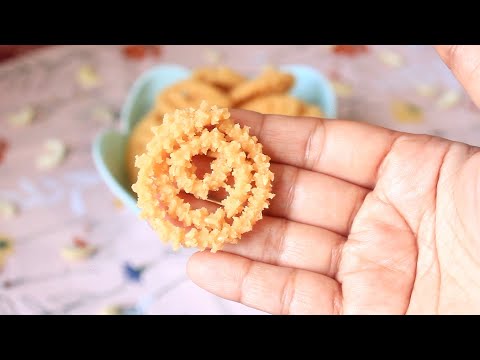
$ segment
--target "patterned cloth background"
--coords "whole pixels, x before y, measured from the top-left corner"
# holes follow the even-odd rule
[[[265,65],[301,63],[315,66],[331,80],[339,97],[339,117],[368,122],[403,131],[434,134],[476,145],[480,144],[480,117],[478,111],[434,51],[427,46],[94,46],[53,46],[12,57],[0,65],[0,314],[257,314],[261,312],[215,297],[198,288],[186,278],[185,263],[192,251],[173,252],[159,241],[146,225],[119,203],[101,181],[94,168],[90,152],[93,138],[102,129],[118,126],[118,115],[127,91],[141,72],[158,63],[175,63],[190,67],[218,63],[223,63],[247,74],[255,74]]]

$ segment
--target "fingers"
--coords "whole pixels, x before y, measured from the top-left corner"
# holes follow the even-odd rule
[[[270,264],[307,270],[333,277],[337,275],[339,259],[345,241],[345,237],[319,227],[302,224],[280,218],[266,216],[256,224],[252,232],[244,234],[238,244],[225,246],[223,251],[243,256],[250,259]],[[211,212],[215,211],[218,205],[197,199],[188,194],[181,194],[182,198],[192,204],[192,208],[206,207]]]
[[[331,176],[281,164],[272,164],[271,168],[275,175],[275,179],[273,183],[273,193],[277,195],[272,201],[269,209],[265,213],[272,216],[283,217],[293,221],[321,227],[346,236],[349,232],[353,220],[369,190]]]
[[[224,298],[242,303],[251,307],[274,314],[339,314],[341,310],[341,291],[339,283],[332,279],[323,275],[307,271],[280,267],[250,260],[236,255],[225,253],[212,254],[207,252],[202,252],[194,255],[190,258],[187,269],[189,276],[196,284],[204,289]]]
[[[476,105],[480,106],[480,45],[437,45],[436,49],[442,59],[451,70],[458,80],[463,86]]]
[[[367,124],[340,120],[325,120],[313,118],[266,115],[245,110],[236,109],[231,111],[233,117],[238,123],[251,127],[251,133],[257,136],[264,147],[265,153],[271,157],[273,161],[330,175],[367,188],[373,188],[376,181],[377,171],[393,143],[400,133]]]
[[[242,256],[260,262],[286,267],[301,269],[319,273],[331,277],[337,275],[339,259],[345,241],[344,237],[324,229],[289,221],[284,219],[267,216],[255,225],[254,231],[244,234],[237,245],[226,245],[222,251]]]

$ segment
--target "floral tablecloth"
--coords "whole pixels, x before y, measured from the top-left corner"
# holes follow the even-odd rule
[[[102,129],[118,126],[118,115],[128,89],[141,72],[158,63],[175,63],[190,67],[219,63],[225,64],[247,74],[255,74],[265,65],[306,64],[316,67],[331,80],[339,96],[339,117],[368,122],[403,131],[434,134],[476,145],[480,144],[480,114],[433,50],[427,46],[370,46],[366,47],[328,46],[56,46],[38,50],[0,65],[0,266],[0,314],[257,314],[261,312],[216,297],[198,288],[186,277],[185,264],[191,251],[185,250],[175,253],[158,240],[147,226],[114,198],[95,170],[91,155],[92,140]],[[73,262],[71,256],[81,257]]]

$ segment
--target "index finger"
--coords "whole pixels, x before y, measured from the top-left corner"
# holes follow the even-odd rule
[[[247,110],[231,109],[232,117],[237,123],[251,127],[251,134],[256,136],[263,145],[265,153],[271,157],[273,162],[286,164],[330,175],[367,188],[374,188],[376,181],[378,169],[391,148],[395,140],[401,133],[368,124],[342,120],[333,120],[304,117],[295,117],[275,115],[265,115]]]

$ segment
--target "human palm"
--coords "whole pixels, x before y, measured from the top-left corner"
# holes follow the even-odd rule
[[[262,220],[238,244],[225,247],[224,251],[214,254],[206,252],[197,253],[188,261],[189,276],[200,286],[220,296],[275,314],[365,314],[465,313],[480,312],[480,204],[480,148],[430,136],[406,134],[355,122],[262,115],[237,109],[231,113],[238,122],[250,126],[272,159],[272,170],[275,174],[274,191],[277,195]],[[476,101],[479,95],[461,75],[471,63],[462,62],[462,53],[447,47],[438,50],[450,65],[453,60],[453,70]]]

